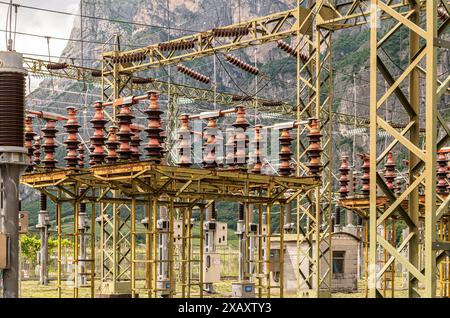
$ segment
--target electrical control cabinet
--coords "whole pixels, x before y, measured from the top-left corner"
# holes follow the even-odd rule
[[[220,272],[221,268],[220,257],[219,253],[206,253],[204,254],[203,263],[204,263],[203,270],[203,279],[205,283],[216,283],[220,282]]]
[[[232,297],[235,298],[255,298],[255,284],[250,282],[237,282],[232,284]]]
[[[28,212],[23,211],[19,212],[19,232],[20,234],[24,234],[28,233],[29,219],[29,212]]]
[[[0,269],[8,269],[9,267],[9,236],[3,233],[0,233]]]

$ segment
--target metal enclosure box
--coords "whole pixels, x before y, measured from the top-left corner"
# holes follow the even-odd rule
[[[157,294],[163,297],[166,296],[170,295],[170,281],[168,280],[159,280],[157,283],[157,287],[158,291]]]
[[[227,223],[223,222],[216,222],[216,243],[215,241],[216,246],[226,246],[228,241],[227,237],[228,229]]]
[[[29,219],[29,212],[28,212],[23,211],[19,212],[19,232],[20,234],[24,234],[28,233]]]
[[[218,253],[205,253],[203,263],[203,279],[205,283],[216,283],[220,282],[220,269],[221,271],[220,254]]]
[[[270,259],[269,268],[270,272],[279,272],[280,270],[280,249],[270,249],[270,256],[269,261]]]
[[[232,283],[232,297],[235,298],[255,298],[255,284],[250,282],[235,282],[237,283]]]
[[[8,269],[9,267],[9,236],[3,233],[0,233],[0,269]]]

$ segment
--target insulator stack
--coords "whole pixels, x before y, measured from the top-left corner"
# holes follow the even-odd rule
[[[139,78],[132,78],[132,82],[133,84],[142,85],[153,83],[156,80],[153,78],[141,78],[137,77]]]
[[[396,180],[395,191],[395,193],[398,197],[402,192],[402,179],[401,177],[397,177]]]
[[[248,158],[246,151],[248,144],[248,140],[246,134],[246,130],[249,126],[249,124],[245,117],[245,111],[244,107],[240,106],[241,107],[237,107],[236,116],[236,121],[231,125],[235,128],[234,141],[235,146],[234,149],[234,158],[236,166],[241,169],[246,169]]]
[[[131,139],[130,146],[132,152],[131,156],[131,160],[134,161],[139,161],[141,156],[140,151],[140,145],[142,141],[142,139],[140,137],[141,130],[139,128],[131,126],[131,130],[133,134],[133,135]]]
[[[160,108],[158,102],[158,96],[157,92],[149,92],[150,100],[149,108],[144,112],[147,114],[148,124],[146,131],[149,139],[147,146],[145,147],[146,155],[152,163],[156,164],[160,164],[162,160],[163,156],[163,148],[161,144],[162,141],[161,134],[163,130],[162,128],[161,115],[163,112]]]
[[[50,63],[46,65],[46,68],[49,70],[59,70],[66,69],[69,65],[66,63]]]
[[[119,148],[117,151],[119,160],[124,161],[130,160],[132,154],[130,142],[133,135],[131,129],[132,121],[133,117],[130,104],[124,104],[120,106],[120,113],[116,116],[118,119],[119,130],[117,133],[118,138],[120,143]]]
[[[263,103],[262,101],[262,106],[271,107],[275,107],[284,105],[282,101],[264,101]]]
[[[232,101],[252,101],[254,98],[251,96],[245,96],[233,95],[232,97]]]
[[[248,35],[250,31],[248,27],[233,27],[231,28],[216,28],[212,29],[212,35],[215,37],[235,37]]]
[[[33,146],[33,140],[35,135],[36,135],[33,130],[33,118],[29,116],[28,115],[25,119],[25,128],[24,137],[25,141],[24,146],[27,150],[27,153],[30,165],[32,164],[33,160],[33,155],[34,151]]]
[[[41,137],[39,136],[35,136],[34,139],[34,146],[33,159],[33,163],[36,165],[40,165],[41,163]]]
[[[137,52],[139,53],[134,53],[128,54],[121,56],[116,57],[112,57],[111,60],[113,64],[118,64],[118,63],[122,64],[129,63],[141,62],[145,60],[146,58],[146,54],[142,52]]]
[[[281,176],[289,176],[292,174],[291,161],[292,153],[290,148],[292,139],[290,135],[290,130],[288,129],[282,129],[281,132],[279,139],[280,146],[281,148],[279,154],[279,160],[280,162],[278,171]]]
[[[98,77],[102,77],[102,71],[100,70],[92,70],[91,72],[91,76],[96,78]]]
[[[105,136],[104,131],[107,121],[104,116],[103,107],[102,102],[95,102],[95,114],[93,118],[90,122],[92,123],[95,130],[94,134],[91,138],[91,143],[94,147],[93,153],[91,151],[92,165],[98,165],[103,164],[106,156],[104,149],[106,137]]]
[[[362,183],[362,187],[361,191],[364,196],[369,196],[370,192],[370,156],[367,154],[361,154],[359,155],[363,161],[361,168],[363,174],[361,178]]]
[[[88,150],[89,148],[89,153],[92,154],[94,151],[95,147],[92,143],[91,141],[89,146]],[[90,155],[89,166],[93,166],[95,165],[95,161],[94,161],[92,156]]]
[[[321,171],[323,166],[320,159],[322,151],[321,144],[321,140],[322,134],[320,133],[320,129],[318,124],[318,120],[315,118],[311,118],[309,121],[310,130],[307,136],[309,140],[309,146],[307,150],[308,155],[309,159],[309,163],[306,165],[309,169],[310,174],[317,176]]]
[[[445,21],[449,18],[449,14],[444,7],[441,6],[439,7],[438,8],[437,14],[441,21]]]
[[[56,126],[56,120],[46,120],[46,126],[42,129],[44,140],[44,144],[42,145],[45,155],[44,160],[41,161],[46,169],[51,170],[55,168],[57,160],[55,158],[55,150],[57,147],[55,140],[57,131]]]
[[[119,147],[120,143],[118,140],[117,136],[117,132],[118,128],[116,126],[112,126],[110,127],[109,128],[109,133],[108,138],[106,142],[106,146],[108,151],[108,154],[105,159],[108,164],[112,164],[116,163],[118,159],[117,150]]]
[[[236,163],[235,153],[235,149],[236,145],[235,142],[236,132],[234,128],[232,127],[227,127],[226,130],[226,141],[227,141],[225,145],[226,149],[225,162],[228,166],[229,171],[230,170],[234,170],[236,167],[235,163]]]
[[[183,74],[188,76],[196,80],[206,84],[210,83],[210,78],[199,73],[181,64],[178,64],[177,66],[177,70]]]
[[[211,116],[208,121],[207,125],[204,130],[204,138],[206,139],[205,144],[203,151],[203,167],[207,169],[212,169],[217,168],[216,151],[217,144],[216,139],[218,127],[217,129],[217,119]]]
[[[255,128],[255,133],[254,138],[251,142],[254,151],[252,154],[252,161],[254,162],[254,166],[253,167],[250,171],[251,173],[260,174],[262,169],[263,163],[265,158],[264,158],[262,153],[262,149],[264,149],[265,142],[262,137],[261,133],[263,125],[256,125]]]
[[[158,49],[161,51],[174,51],[194,49],[196,40],[190,40],[188,41],[170,42],[158,44]]]
[[[81,126],[78,123],[76,116],[77,112],[74,107],[67,107],[68,115],[68,120],[64,126],[68,135],[66,140],[63,142],[66,146],[67,150],[67,154],[64,160],[66,160],[68,168],[76,168],[79,160],[77,150],[80,143],[78,139],[78,130]]]
[[[277,42],[277,47],[294,57],[297,57],[297,49],[293,47],[287,43],[281,40],[280,40],[278,41]],[[308,57],[304,52],[300,52],[300,58],[303,60],[307,60],[308,58]]]
[[[396,177],[395,170],[396,165],[394,161],[392,152],[389,152],[387,156],[387,160],[385,166],[385,170],[386,170],[384,175],[386,182],[387,187],[392,190],[395,188],[394,181]]]
[[[339,180],[340,186],[339,192],[341,198],[346,198],[348,195],[349,191],[348,187],[349,179],[349,173],[350,169],[349,167],[348,156],[342,156],[341,159],[341,165],[339,169],[341,175]]]
[[[230,54],[225,54],[225,58],[228,62],[237,67],[255,76],[259,74],[259,69],[245,62]]]
[[[191,156],[191,134],[189,124],[189,115],[185,114],[180,116],[180,127],[178,130],[178,141],[179,139],[178,150],[179,157],[177,165],[181,167],[189,167],[192,165]]]
[[[438,166],[436,176],[437,174],[437,182],[436,189],[438,194],[448,194],[448,185],[447,181],[448,167],[448,160],[445,153],[439,150],[437,160]]]
[[[80,168],[84,168],[85,164],[85,148],[83,144],[81,142],[78,147],[78,152],[79,156],[78,157],[78,167]]]

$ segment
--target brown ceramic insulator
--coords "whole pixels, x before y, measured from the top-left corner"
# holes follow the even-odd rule
[[[271,107],[275,107],[284,105],[282,101],[264,101],[263,103],[262,101],[262,106]]]
[[[280,161],[278,171],[281,176],[289,176],[292,174],[291,159],[293,154],[290,147],[293,139],[291,138],[289,129],[282,129],[280,134],[279,141],[280,145],[279,160]]]
[[[385,173],[384,175],[386,182],[387,187],[392,190],[395,188],[394,181],[396,177],[395,169],[396,165],[393,156],[392,152],[389,152],[387,156],[387,160],[385,166]]]
[[[361,179],[362,183],[362,187],[361,191],[364,196],[369,196],[370,192],[370,156],[367,154],[359,154],[360,158],[364,161],[361,167],[362,173],[363,173]]]
[[[235,37],[244,36],[249,34],[249,28],[244,26],[244,27],[223,28],[216,28],[212,29],[212,35],[215,37]]]
[[[117,132],[118,128],[115,126],[111,126],[110,128],[109,126],[109,131],[108,138],[106,142],[106,146],[108,151],[108,154],[105,159],[108,164],[112,164],[116,163],[118,159],[117,150],[119,148],[120,142],[118,141]]]
[[[322,151],[321,144],[321,139],[322,135],[320,132],[318,121],[316,118],[311,118],[309,121],[309,125],[310,129],[307,136],[309,140],[309,146],[307,150],[308,155],[309,159],[309,163],[306,165],[309,169],[310,174],[316,176],[320,173],[323,167],[320,160]]]
[[[3,146],[24,147],[24,125],[25,85],[25,79],[24,75],[17,73],[0,73],[0,147]]]
[[[105,119],[102,102],[95,102],[95,113],[93,119],[90,121],[93,125],[94,130],[95,130],[93,135],[90,140],[92,145],[94,146],[94,150],[91,152],[90,156],[94,165],[99,165],[104,163],[106,155],[104,149],[106,137],[104,132],[106,123],[109,122]]]
[[[183,74],[192,78],[196,80],[206,84],[210,83],[210,78],[199,73],[181,64],[178,64],[177,66],[177,70]]]
[[[236,169],[236,164],[235,166],[236,160],[235,154],[236,152],[236,148],[235,150],[236,145],[235,141],[236,133],[234,128],[229,127],[227,128],[226,129],[226,139],[225,150],[226,148],[225,162],[227,165],[229,170],[233,170]]]
[[[249,124],[245,117],[245,108],[239,105],[236,112],[236,120],[232,125],[235,129],[234,139],[235,147],[235,151],[234,158],[236,166],[241,169],[247,169],[248,156],[246,154],[246,150],[248,143],[246,132],[247,127],[248,128]]]
[[[184,114],[180,116],[180,126],[178,130],[178,138],[179,142],[178,147],[178,152],[179,156],[178,160],[177,165],[181,167],[189,167],[192,165],[191,156],[191,134],[189,124],[189,115]]]
[[[34,146],[33,159],[33,163],[36,165],[40,165],[41,163],[41,137],[39,136],[35,136],[34,139]]]
[[[46,65],[46,68],[49,70],[59,70],[66,69],[69,65],[66,63],[50,63]]]
[[[33,118],[29,116],[28,115],[25,119],[25,126],[24,137],[25,141],[24,146],[27,150],[28,160],[31,165],[33,161],[33,151],[34,153],[33,144],[33,140],[35,135],[36,135],[33,130]]]
[[[163,112],[160,108],[158,102],[158,96],[157,92],[148,92],[150,99],[150,103],[148,108],[145,112],[147,115],[147,122],[148,122],[146,131],[148,136],[148,143],[145,148],[148,159],[154,164],[160,164],[163,158],[163,148],[161,144],[163,140],[160,134],[163,132],[162,125],[161,116]]]
[[[294,57],[297,57],[297,49],[293,47],[287,43],[281,40],[280,40],[278,41],[277,42],[277,47]],[[305,61],[306,59],[307,61],[308,57],[305,53],[301,52],[300,53],[300,58]]]
[[[217,129],[217,118],[209,118],[207,125],[204,130],[204,137],[206,140],[204,144],[203,155],[203,167],[207,169],[213,169],[217,168],[216,151],[217,143],[216,139],[218,127]]]
[[[140,137],[141,130],[133,127],[132,126],[131,130],[133,134],[132,138],[131,136],[130,147],[132,152],[131,156],[131,160],[134,161],[139,161],[141,156],[140,149],[140,145],[142,141],[142,139]]]
[[[120,143],[117,151],[118,155],[120,161],[126,161],[131,159],[132,152],[130,143],[132,138],[133,134],[131,130],[132,120],[134,117],[132,114],[131,108],[129,104],[125,104],[120,106],[120,113],[116,116],[118,119],[119,130],[117,133],[118,138]]]
[[[113,64],[121,64],[132,63],[141,62],[145,60],[146,58],[146,54],[142,52],[140,52],[136,53],[127,54],[120,56],[116,57],[112,57],[111,60]]]
[[[158,49],[161,51],[169,51],[186,50],[193,49],[195,46],[195,40],[191,40],[187,41],[182,41],[176,42],[162,43],[158,44]]]
[[[100,77],[102,77],[102,71],[100,70],[92,70],[91,72],[91,76],[95,78]]]
[[[261,174],[262,169],[264,160],[265,159],[262,154],[262,150],[264,147],[265,143],[262,137],[261,133],[263,125],[256,125],[255,128],[255,133],[254,137],[251,142],[254,151],[251,155],[252,158],[254,163],[253,167],[250,171],[251,173],[260,174]]]
[[[139,78],[133,78],[132,81],[133,84],[142,85],[153,83],[156,80],[153,78],[141,78],[137,77]]]
[[[78,123],[76,116],[77,112],[74,107],[67,107],[68,115],[68,120],[64,126],[67,134],[67,139],[63,142],[66,146],[67,150],[67,154],[64,160],[66,160],[68,168],[76,168],[78,164],[78,159],[79,161],[77,150],[80,143],[78,139],[78,130],[81,126]]]
[[[447,157],[445,153],[441,151],[438,151],[437,162],[438,166],[436,175],[437,177],[437,181],[436,190],[438,194],[448,194],[448,185],[447,181],[448,169],[448,161]]]
[[[85,148],[83,144],[81,142],[78,147],[78,167],[80,168],[84,168],[85,164]]]
[[[259,73],[259,69],[241,60],[230,54],[225,54],[225,58],[228,62],[237,67],[253,75],[258,75]]]
[[[401,195],[402,191],[402,179],[399,177],[396,178],[395,187],[395,193],[397,196]]]
[[[232,97],[232,101],[252,101],[253,99],[253,97],[251,96],[245,96],[233,95]]]
[[[341,198],[346,198],[348,195],[349,191],[348,186],[349,181],[349,176],[348,176],[350,169],[349,167],[348,156],[342,156],[341,159],[341,165],[339,169],[341,176],[340,174],[339,184],[340,182],[340,187],[339,191]]]
[[[89,163],[88,161],[89,166],[94,166],[95,164],[95,162],[92,156],[90,155],[94,152],[95,146],[91,143],[93,142],[91,142],[88,149],[89,149],[90,156],[89,159]]]
[[[440,6],[439,8],[438,6],[437,14],[439,18],[441,21],[445,21],[449,18],[449,14],[444,7]]]
[[[56,126],[56,121],[52,120],[46,120],[46,126],[41,130],[44,138],[44,142],[41,146],[45,154],[44,159],[41,161],[46,169],[51,170],[55,168],[57,160],[55,158],[55,151],[57,147],[55,140],[57,131]]]

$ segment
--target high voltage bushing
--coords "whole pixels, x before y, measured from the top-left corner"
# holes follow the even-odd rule
[[[25,142],[23,147],[27,149],[28,161],[29,159],[30,166],[27,170],[32,169],[33,157],[33,151],[34,153],[33,144],[33,140],[36,134],[33,130],[33,118],[29,116],[27,116],[25,120],[25,127],[24,136]]]
[[[342,161],[339,170],[341,174],[339,179],[340,189],[339,188],[340,197],[344,199],[345,198],[347,197],[349,192],[348,188],[349,178],[348,176],[350,169],[349,170],[348,156],[342,156],[341,159]]]
[[[203,161],[202,163],[204,168],[209,169],[213,169],[217,168],[216,151],[217,144],[216,137],[218,129],[217,124],[217,119],[211,116],[208,120],[207,125],[204,130],[205,145],[203,148]]]
[[[192,78],[203,83],[208,84],[210,83],[210,78],[195,71],[181,64],[178,64],[177,66],[177,70],[183,74]]]
[[[158,44],[158,50],[163,51],[168,51],[185,50],[194,49],[196,40],[190,40],[188,41],[170,42],[162,43]]]
[[[271,107],[275,107],[284,105],[282,101],[264,101],[263,103],[262,101],[262,106]]]
[[[85,148],[83,144],[81,142],[78,147],[78,152],[79,156],[78,157],[78,167],[80,168],[84,168],[85,162]]]
[[[108,154],[105,159],[108,164],[112,164],[116,163],[118,159],[117,150],[119,148],[120,142],[118,141],[117,134],[118,127],[114,126],[110,126],[109,129],[109,133],[108,138],[106,142],[106,146],[108,151]]]
[[[287,43],[281,40],[278,40],[277,43],[277,47],[294,57],[297,57],[297,49],[293,47]],[[308,60],[308,56],[303,52],[300,52],[300,58],[303,60]]]
[[[78,139],[78,130],[81,126],[78,123],[76,116],[77,112],[74,107],[67,107],[68,115],[68,120],[64,126],[68,135],[66,140],[63,142],[66,146],[67,150],[67,154],[64,160],[66,160],[68,168],[76,168],[78,165],[78,159],[79,161],[77,150],[80,143]]]
[[[255,134],[253,140],[251,141],[254,151],[251,156],[253,160],[255,163],[253,167],[250,172],[253,173],[257,174],[261,174],[264,158],[262,154],[262,149],[264,148],[265,142],[262,137],[261,132],[263,126],[261,125],[256,125],[255,128]]]
[[[244,36],[249,34],[249,27],[244,26],[242,27],[222,28],[216,28],[212,29],[212,35],[215,37],[233,37]]]
[[[233,65],[255,76],[259,74],[259,69],[245,62],[230,54],[226,54],[224,55],[226,60]]]
[[[184,114],[179,117],[180,122],[180,126],[178,130],[178,142],[179,140],[178,149],[178,153],[179,155],[177,165],[180,167],[184,167],[188,168],[192,165],[191,154],[191,134],[189,124],[189,114]]]
[[[59,70],[66,69],[69,65],[66,63],[48,63],[46,66],[47,69],[50,70]]]
[[[119,160],[124,161],[130,160],[132,152],[130,144],[133,134],[131,130],[132,120],[134,117],[131,110],[131,104],[127,103],[120,105],[120,113],[116,116],[118,119],[119,130],[117,134],[120,143],[119,148],[117,151]]]
[[[94,151],[95,147],[92,143],[91,141],[90,144],[88,148],[90,154],[92,154]],[[94,166],[95,164],[95,163],[92,156],[89,157],[89,163],[88,161],[89,166]]]
[[[280,161],[278,171],[281,176],[289,176],[292,174],[291,159],[292,155],[293,155],[290,148],[292,139],[290,135],[290,129],[282,129],[280,134],[279,141],[280,145],[279,160]]]
[[[146,58],[146,54],[142,52],[137,52],[139,53],[133,53],[122,55],[123,56],[113,57],[111,58],[111,62],[114,64],[123,64],[130,63],[141,62],[145,60]]]
[[[226,130],[227,141],[225,145],[226,149],[226,152],[225,161],[228,166],[228,169],[232,170],[235,169],[235,132],[234,128],[230,127],[229,126]]]
[[[309,146],[307,150],[308,155],[309,159],[307,166],[311,175],[316,176],[320,173],[323,167],[320,159],[322,151],[321,144],[321,139],[322,135],[320,132],[318,121],[316,118],[309,118],[309,125],[310,129],[307,136],[309,139]]]
[[[438,166],[436,176],[437,174],[437,182],[436,189],[438,194],[448,194],[447,173],[448,175],[448,160],[445,153],[441,151],[438,151],[438,155],[437,160]]]
[[[252,101],[254,98],[251,96],[245,96],[233,95],[232,97],[232,101]]]
[[[41,163],[41,137],[39,136],[35,136],[34,139],[34,144],[33,161],[34,165],[40,165]]]
[[[94,130],[95,128],[94,134],[91,138],[91,143],[94,147],[94,149],[90,156],[92,160],[91,164],[96,165],[100,165],[104,162],[106,155],[104,149],[105,142],[106,138],[104,132],[105,126],[108,121],[104,118],[103,106],[102,102],[98,101],[95,104],[95,113],[93,119],[90,121],[93,125]]]
[[[102,71],[100,70],[92,70],[91,72],[91,76],[95,78],[96,77],[102,77]]]
[[[396,165],[394,160],[393,157],[393,153],[389,152],[387,156],[387,159],[385,165],[385,172],[384,176],[386,181],[386,184],[389,189],[394,190],[395,186],[394,185],[394,181],[396,177],[395,170]]]
[[[141,156],[139,147],[142,141],[140,137],[141,130],[140,128],[133,125],[132,124],[131,129],[133,135],[131,139],[130,146],[132,152],[131,156],[131,160],[134,161],[139,161]]]
[[[370,192],[370,156],[367,154],[359,154],[360,157],[363,161],[361,168],[363,174],[361,178],[362,183],[362,187],[361,191],[364,196],[369,196]]]
[[[54,169],[57,161],[55,158],[55,150],[57,147],[55,140],[57,131],[56,126],[56,121],[52,119],[47,119],[45,127],[41,131],[43,132],[44,142],[42,146],[45,154],[44,159],[42,162],[47,170],[51,170]]]
[[[156,80],[153,78],[148,78],[136,77],[131,79],[133,84],[142,85],[153,83]]]
[[[145,148],[146,152],[146,155],[153,164],[160,164],[162,160],[163,156],[163,151],[161,134],[163,131],[162,127],[161,116],[163,112],[160,108],[158,102],[158,94],[154,91],[148,92],[150,99],[150,103],[148,109],[144,112],[147,114],[148,124],[145,130],[147,133],[149,141]]]
[[[248,160],[248,155],[247,157],[246,152],[248,141],[246,134],[246,129],[250,126],[245,117],[245,110],[243,106],[238,106],[236,113],[236,121],[231,125],[235,128],[234,141],[234,156],[235,164],[238,168],[242,169],[246,169],[246,167]]]

